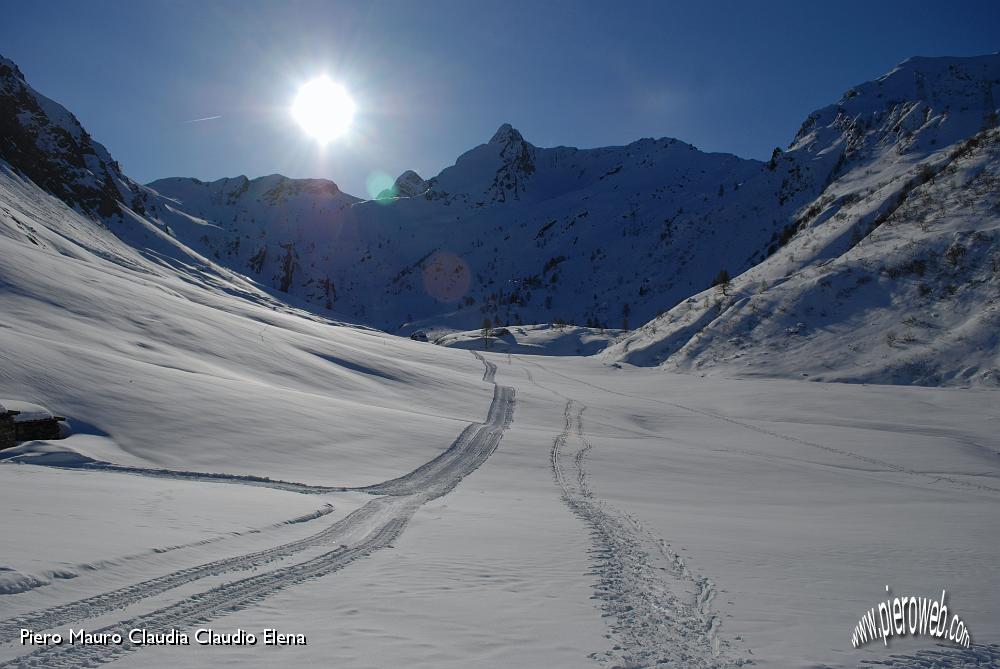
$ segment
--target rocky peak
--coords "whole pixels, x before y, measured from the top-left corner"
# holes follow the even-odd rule
[[[510,199],[519,200],[520,194],[526,190],[528,177],[535,172],[535,147],[525,141],[521,133],[512,127],[509,123],[505,123],[496,131],[488,146],[499,146],[501,163],[493,181],[487,192],[493,201],[504,202]]]
[[[518,142],[524,142],[523,137],[519,131],[514,128],[509,123],[505,123],[500,126],[491,139],[487,144],[494,145],[509,145]]]
[[[24,83],[24,76],[17,66],[14,62],[0,55],[0,78],[12,77],[20,80]]]
[[[403,197],[412,197],[420,195],[428,189],[428,182],[412,170],[407,170],[400,175],[395,181],[393,186],[394,196]]]

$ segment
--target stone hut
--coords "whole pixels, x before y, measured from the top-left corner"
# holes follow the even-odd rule
[[[47,409],[41,406],[21,401],[2,399],[0,403],[0,450],[12,447],[19,442],[41,439],[60,439],[63,435],[60,423],[66,419],[53,414]]]

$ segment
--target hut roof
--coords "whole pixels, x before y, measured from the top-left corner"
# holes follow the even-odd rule
[[[14,417],[14,422],[27,422],[47,420],[51,420],[55,417],[49,410],[42,406],[35,404],[18,400],[6,399],[0,399],[0,412],[19,412]]]

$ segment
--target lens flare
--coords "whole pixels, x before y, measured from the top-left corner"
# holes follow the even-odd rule
[[[356,111],[356,105],[344,87],[332,81],[326,75],[305,83],[299,90],[291,108],[291,114],[305,132],[322,145],[346,133],[352,122]]]
[[[471,281],[471,272],[469,266],[461,257],[446,251],[439,251],[426,261],[422,275],[425,291],[437,301],[446,303],[455,302],[461,299],[467,294]]]
[[[396,195],[394,187],[394,179],[384,172],[378,171],[370,173],[366,180],[366,188],[369,199],[376,200],[389,200]]]

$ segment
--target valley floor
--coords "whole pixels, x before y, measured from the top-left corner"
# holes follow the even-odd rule
[[[649,370],[609,368],[587,358],[488,354],[477,363],[467,351],[441,351],[455,365],[446,373],[494,393],[456,429],[459,403],[420,416],[438,427],[412,436],[403,466],[384,466],[382,483],[310,479],[301,486],[304,470],[337,471],[330,461],[302,462],[245,477],[238,457],[212,468],[213,477],[175,475],[139,456],[115,470],[75,456],[87,434],[60,443],[60,457],[44,457],[45,444],[34,444],[0,465],[0,537],[0,667],[78,667],[114,662],[120,667],[285,666],[390,667],[705,667],[1000,666],[1000,572],[997,565],[1000,461],[998,394],[993,391],[826,384],[790,381],[708,379]],[[969,626],[974,644],[967,650],[910,637],[853,649],[850,636],[860,616],[885,599],[887,584],[894,595],[941,596]],[[247,631],[259,635],[266,628],[307,636],[306,646],[22,646],[16,637],[22,627],[66,633],[67,628]],[[406,475],[416,452],[439,455]],[[395,444],[377,446],[383,464]],[[451,426],[453,443],[439,438]]]

